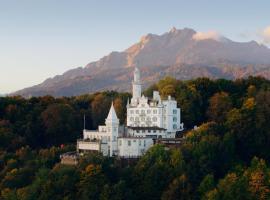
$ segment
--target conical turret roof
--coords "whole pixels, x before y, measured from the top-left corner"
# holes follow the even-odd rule
[[[113,102],[112,102],[110,110],[108,115],[106,119],[106,122],[119,122],[119,120],[116,114],[113,104]]]

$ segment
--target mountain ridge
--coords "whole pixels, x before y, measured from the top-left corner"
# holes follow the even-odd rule
[[[147,86],[151,84],[166,75],[172,75],[177,78],[185,80],[203,76],[214,78],[225,78],[232,79],[244,77],[251,75],[261,75],[270,79],[270,49],[263,45],[261,45],[254,41],[246,42],[235,42],[225,37],[212,32],[208,35],[204,35],[189,28],[179,29],[173,27],[171,30],[160,35],[152,34],[143,35],[138,42],[121,52],[114,51],[97,61],[88,63],[85,67],[80,67],[69,70],[62,74],[46,80],[38,85],[15,92],[11,95],[34,96],[46,95],[61,96],[70,96],[94,92],[102,90],[113,90],[126,91],[130,90],[129,84],[132,77],[132,69],[136,66],[147,72],[143,77]]]

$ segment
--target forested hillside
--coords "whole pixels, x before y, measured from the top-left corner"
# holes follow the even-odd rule
[[[270,122],[270,81],[257,77],[232,81],[223,79],[213,80],[203,78],[187,81],[181,81],[168,77],[145,90],[145,95],[151,96],[154,89],[159,90],[162,96],[173,95],[182,111],[182,119],[186,128],[184,145],[177,149],[168,149],[161,145],[154,146],[141,158],[137,161],[124,164],[116,158],[107,158],[95,153],[82,158],[77,166],[67,166],[59,164],[59,155],[64,152],[75,150],[76,139],[80,137],[83,127],[83,116],[86,115],[86,129],[93,129],[103,123],[112,100],[121,123],[125,123],[125,106],[130,93],[105,92],[66,98],[55,98],[48,96],[25,99],[21,97],[0,97],[0,199],[19,200],[75,199],[112,200],[128,199],[133,200],[142,199],[153,200],[158,199],[167,200],[182,199],[241,200],[270,199]],[[198,129],[192,130],[196,124]]]

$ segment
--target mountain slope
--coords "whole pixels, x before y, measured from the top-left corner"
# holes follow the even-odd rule
[[[204,76],[214,78],[227,78],[231,79],[253,75],[262,75],[270,79],[270,49],[253,41],[244,43],[236,42],[230,40],[224,37],[200,39],[193,37],[198,33],[193,30],[186,28],[181,30],[173,29],[161,35],[149,34],[142,37],[140,41],[122,52],[113,52],[97,61],[89,63],[83,68],[78,68],[70,70],[61,75],[48,79],[39,85],[24,89],[13,94],[27,96],[37,96],[49,94],[56,96],[70,96],[102,90],[114,90],[125,91],[130,90],[130,83],[132,76],[133,67],[137,66],[141,68],[144,81],[147,86],[166,75],[170,75],[180,79],[189,79]]]

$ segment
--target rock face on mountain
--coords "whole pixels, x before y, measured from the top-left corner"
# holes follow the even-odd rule
[[[260,45],[254,41],[242,43],[233,41],[227,38],[221,36],[215,37],[197,37],[198,33],[191,29],[186,28],[179,30],[175,28],[161,35],[149,34],[142,37],[140,41],[122,52],[113,52],[97,61],[89,63],[83,68],[78,68],[70,70],[61,75],[50,78],[38,85],[15,92],[16,95],[29,96],[51,95],[58,96],[70,96],[104,90],[111,90],[126,91],[130,90],[130,82],[132,78],[132,72],[135,66],[141,68],[144,82],[148,85],[167,75],[173,76],[176,78],[185,80],[203,76],[213,78],[226,78],[231,79],[245,77],[252,75],[261,75],[270,78],[270,49],[263,45]]]

